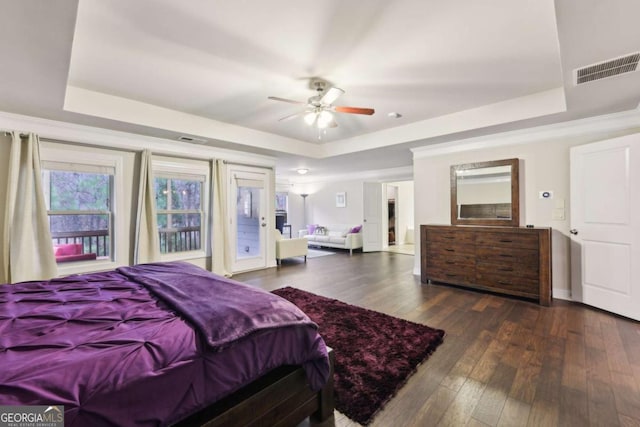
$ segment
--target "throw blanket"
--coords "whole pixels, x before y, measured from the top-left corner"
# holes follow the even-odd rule
[[[298,325],[317,329],[317,325],[311,321],[305,313],[288,301],[270,293],[208,272],[191,264],[182,262],[144,264],[118,268],[118,272],[143,285],[186,319],[202,333],[211,347],[218,351],[228,346],[233,342],[256,331]]]

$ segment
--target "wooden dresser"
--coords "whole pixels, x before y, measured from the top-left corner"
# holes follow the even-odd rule
[[[552,294],[551,261],[551,228],[546,228],[421,225],[421,282],[426,283],[432,281],[464,286],[484,290],[534,299],[542,305],[550,305]]]

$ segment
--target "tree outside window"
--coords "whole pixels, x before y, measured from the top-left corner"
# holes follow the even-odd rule
[[[77,171],[50,169],[42,169],[43,184],[55,254],[58,262],[91,260],[92,259],[112,259],[112,213],[113,173]],[[90,170],[91,166],[77,166],[78,169]]]
[[[155,176],[155,192],[157,216],[161,253],[171,253],[198,250],[202,249],[202,226],[203,222],[202,195],[203,180],[168,176]]]

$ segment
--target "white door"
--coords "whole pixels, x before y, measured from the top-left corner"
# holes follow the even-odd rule
[[[362,232],[363,244],[363,252],[381,251],[383,247],[382,231],[383,227],[382,221],[383,215],[383,210],[382,183],[364,183],[363,193],[364,197],[363,205],[364,209],[363,216],[363,228]]]
[[[232,249],[233,257],[233,271],[237,272],[266,267],[266,253],[267,225],[272,218],[267,215],[266,194],[268,187],[268,182],[266,173],[253,172],[230,169],[231,187],[229,202],[231,222],[231,242],[235,245]]]
[[[571,167],[572,299],[640,321],[640,141],[640,133],[595,143],[573,147],[570,154]]]

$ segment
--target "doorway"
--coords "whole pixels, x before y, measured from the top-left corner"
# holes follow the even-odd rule
[[[388,227],[388,246],[392,246],[396,245],[396,199],[398,196],[398,187],[390,184],[388,184],[386,194],[387,192],[387,209]]]
[[[415,255],[414,238],[414,190],[413,181],[399,181],[395,182],[386,183],[386,216],[388,219],[387,244],[385,248],[386,251],[411,255]]]
[[[266,248],[268,216],[267,211],[267,198],[268,178],[266,172],[257,172],[244,169],[230,169],[231,179],[230,215],[232,219],[231,238],[233,246],[233,272],[262,268],[266,267]]]

